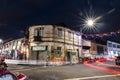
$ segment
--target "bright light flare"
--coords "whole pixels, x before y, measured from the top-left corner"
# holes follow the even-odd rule
[[[91,17],[85,17],[87,18],[83,19],[83,26],[85,27],[89,27],[87,28],[92,27],[98,26],[97,25],[99,18]]]
[[[99,32],[99,28],[102,27],[103,27],[104,23],[101,22],[101,21],[103,17],[116,11],[116,9],[114,8],[110,10],[106,13],[100,16],[97,16],[92,8],[92,4],[91,6],[90,2],[87,3],[90,5],[90,9],[86,11],[85,9],[84,12],[80,12],[79,16],[80,14],[80,19],[81,21],[79,26],[81,27],[81,31],[84,32],[91,32],[89,33]]]
[[[90,27],[94,26],[94,20],[92,19],[88,19],[86,22],[86,24]]]
[[[82,25],[81,26],[83,27],[84,31],[91,31],[91,29],[93,33],[94,32],[98,31],[97,27],[98,29],[98,25],[99,26],[102,24],[100,22],[101,16],[92,16],[86,15],[88,16],[84,16],[82,19]]]

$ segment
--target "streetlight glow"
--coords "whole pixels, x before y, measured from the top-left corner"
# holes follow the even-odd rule
[[[86,22],[87,25],[91,27],[94,26],[94,20],[92,19],[88,19]]]
[[[93,33],[96,29],[97,31],[97,26],[99,25],[99,21],[101,18],[101,16],[98,16],[98,17],[94,15],[90,14],[85,14],[87,15],[83,16],[82,21],[81,27],[83,28],[80,28],[80,32],[81,36],[82,39],[83,31],[83,30],[87,31],[88,29],[90,31],[91,29]],[[81,49],[81,53],[82,57],[85,57],[85,54],[83,52],[83,41],[81,39],[81,45],[82,45]]]
[[[84,16],[82,19],[82,25],[81,23],[82,28],[82,32],[84,28],[84,31],[91,31],[92,29],[92,32],[97,31],[97,27],[101,25],[100,21],[101,17],[101,16],[96,17],[98,16]]]

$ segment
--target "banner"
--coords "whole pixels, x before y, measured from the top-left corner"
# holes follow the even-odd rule
[[[113,34],[117,35],[115,34],[120,34],[120,30],[118,30],[114,32],[110,32],[98,34],[82,34],[85,36],[91,36],[92,37],[97,36],[101,37],[105,36],[109,36],[109,35]]]

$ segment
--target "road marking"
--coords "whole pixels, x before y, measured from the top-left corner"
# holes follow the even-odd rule
[[[77,78],[65,79],[63,80],[80,80],[91,79],[100,78],[111,77],[120,76],[120,74],[116,74],[118,75],[110,75],[98,76],[87,77]]]
[[[8,70],[15,69],[17,68],[12,68],[9,67],[7,68]],[[26,69],[23,67],[19,67],[19,69]]]
[[[12,70],[15,71],[26,71],[36,69],[40,69],[38,68],[29,68],[31,69],[27,69],[17,70]]]

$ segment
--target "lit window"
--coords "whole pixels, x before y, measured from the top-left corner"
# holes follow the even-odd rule
[[[58,28],[58,30],[57,34],[59,38],[62,38],[62,29]]]
[[[77,33],[75,36],[75,41],[79,42],[79,35]]]
[[[68,40],[71,40],[72,38],[72,34],[69,30],[68,32]]]
[[[44,27],[42,27],[34,29],[34,36],[43,36],[44,34]]]
[[[40,27],[39,37],[40,36],[44,36],[44,27]]]
[[[108,43],[108,47],[112,47],[112,43]]]
[[[116,48],[117,47],[116,44],[113,44],[113,48]]]
[[[35,30],[34,28],[34,36],[38,36],[39,30],[37,27]]]

